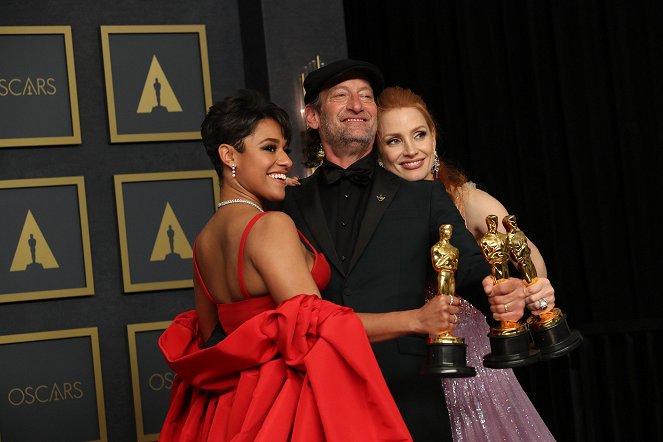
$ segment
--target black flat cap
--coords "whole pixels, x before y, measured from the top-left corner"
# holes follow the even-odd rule
[[[372,87],[374,95],[377,96],[384,88],[384,79],[382,74],[378,67],[370,63],[362,61],[347,59],[344,59],[335,61],[309,73],[304,82],[305,95],[304,99],[305,105],[314,101],[322,90],[348,79],[347,74],[354,72],[364,75],[368,80]]]

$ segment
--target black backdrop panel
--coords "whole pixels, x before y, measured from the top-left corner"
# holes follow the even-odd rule
[[[438,1],[406,2],[391,0],[344,1],[349,57],[371,61],[382,68],[388,85],[407,86],[423,96],[441,126],[440,156],[463,167],[471,179],[498,199],[518,218],[519,225],[543,253],[559,307],[568,315],[570,324],[583,332],[587,342],[570,356],[516,372],[557,440],[621,440],[647,438],[662,435],[661,425],[649,416],[661,406],[647,407],[654,391],[660,396],[660,382],[647,365],[651,355],[659,354],[663,335],[661,310],[656,308],[661,291],[657,276],[663,266],[663,257],[656,243],[658,220],[653,216],[663,182],[659,168],[663,158],[663,26],[663,2],[580,1]],[[628,395],[615,386],[629,385]]]
[[[3,362],[0,372],[0,428],[3,441],[27,442],[39,440],[95,441],[106,440],[106,427],[100,369],[98,336],[95,328],[4,336],[0,338],[0,358]]]

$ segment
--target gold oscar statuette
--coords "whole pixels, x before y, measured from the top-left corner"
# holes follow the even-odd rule
[[[466,365],[466,345],[463,338],[454,336],[448,330],[443,330],[435,335],[429,336],[427,361],[420,373],[425,375],[443,377],[469,377],[477,375],[475,369]],[[427,301],[438,295],[446,295],[452,299],[455,294],[455,273],[458,266],[459,250],[451,244],[450,240],[453,232],[453,226],[449,224],[442,224],[439,229],[440,240],[433,245],[430,250],[432,265],[437,273],[437,293],[433,294]]]
[[[570,330],[565,316],[559,308],[555,307],[548,311],[531,315],[527,321],[534,345],[539,349],[543,360],[551,359],[565,354],[579,346],[582,341],[582,335],[576,330]],[[507,232],[507,238],[510,258],[516,263],[523,278],[523,282],[528,286],[537,282],[537,271],[531,259],[531,254],[526,235],[518,227],[515,215],[508,215],[503,218],[502,223]]]
[[[524,322],[501,321],[496,325],[490,327],[489,338],[492,352],[484,356],[484,366],[491,368],[513,368],[528,365],[539,360],[539,351],[530,347],[530,338],[527,326]],[[479,242],[484,258],[490,266],[493,280],[497,285],[509,279],[509,252],[507,235],[497,231],[498,221],[497,215],[489,215],[485,218],[488,231],[482,237]]]

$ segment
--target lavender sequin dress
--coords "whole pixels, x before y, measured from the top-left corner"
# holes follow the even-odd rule
[[[485,316],[468,302],[463,300],[460,309],[457,327],[453,334],[464,338],[467,348],[467,365],[476,368],[477,376],[468,378],[448,378],[442,380],[453,434],[454,442],[501,441],[507,442],[520,441],[556,441],[521,386],[512,369],[492,369],[483,366],[483,355],[490,353],[490,344],[487,336],[489,329]]]
[[[490,353],[489,327],[485,316],[467,301],[463,300],[460,309],[457,328],[452,335],[463,337],[467,346],[467,365],[475,368],[477,376],[468,378],[450,378],[442,380],[453,436],[454,442],[500,441],[507,442],[556,441],[521,386],[512,369],[492,369],[483,366],[483,356]],[[470,181],[465,183],[454,199],[456,205],[465,219],[464,196],[476,188],[476,184]],[[434,286],[429,289],[437,290]]]

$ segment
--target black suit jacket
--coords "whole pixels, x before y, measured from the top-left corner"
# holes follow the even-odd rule
[[[439,240],[439,226],[446,223],[453,224],[452,244],[459,249],[459,266],[456,275],[456,292],[487,313],[488,304],[480,282],[490,271],[475,240],[466,228],[463,219],[440,183],[429,181],[409,182],[376,166],[364,215],[348,271],[344,272],[328,227],[319,196],[319,172],[304,180],[300,186],[288,187],[285,200],[278,208],[289,214],[302,232],[318,250],[324,253],[332,268],[331,281],[322,294],[325,299],[353,308],[357,312],[385,312],[415,309],[423,306],[428,282],[436,276],[431,263],[430,247]],[[412,335],[372,345],[385,378],[415,441],[451,440],[448,418],[440,379],[421,378],[417,372],[426,360],[426,335]]]

